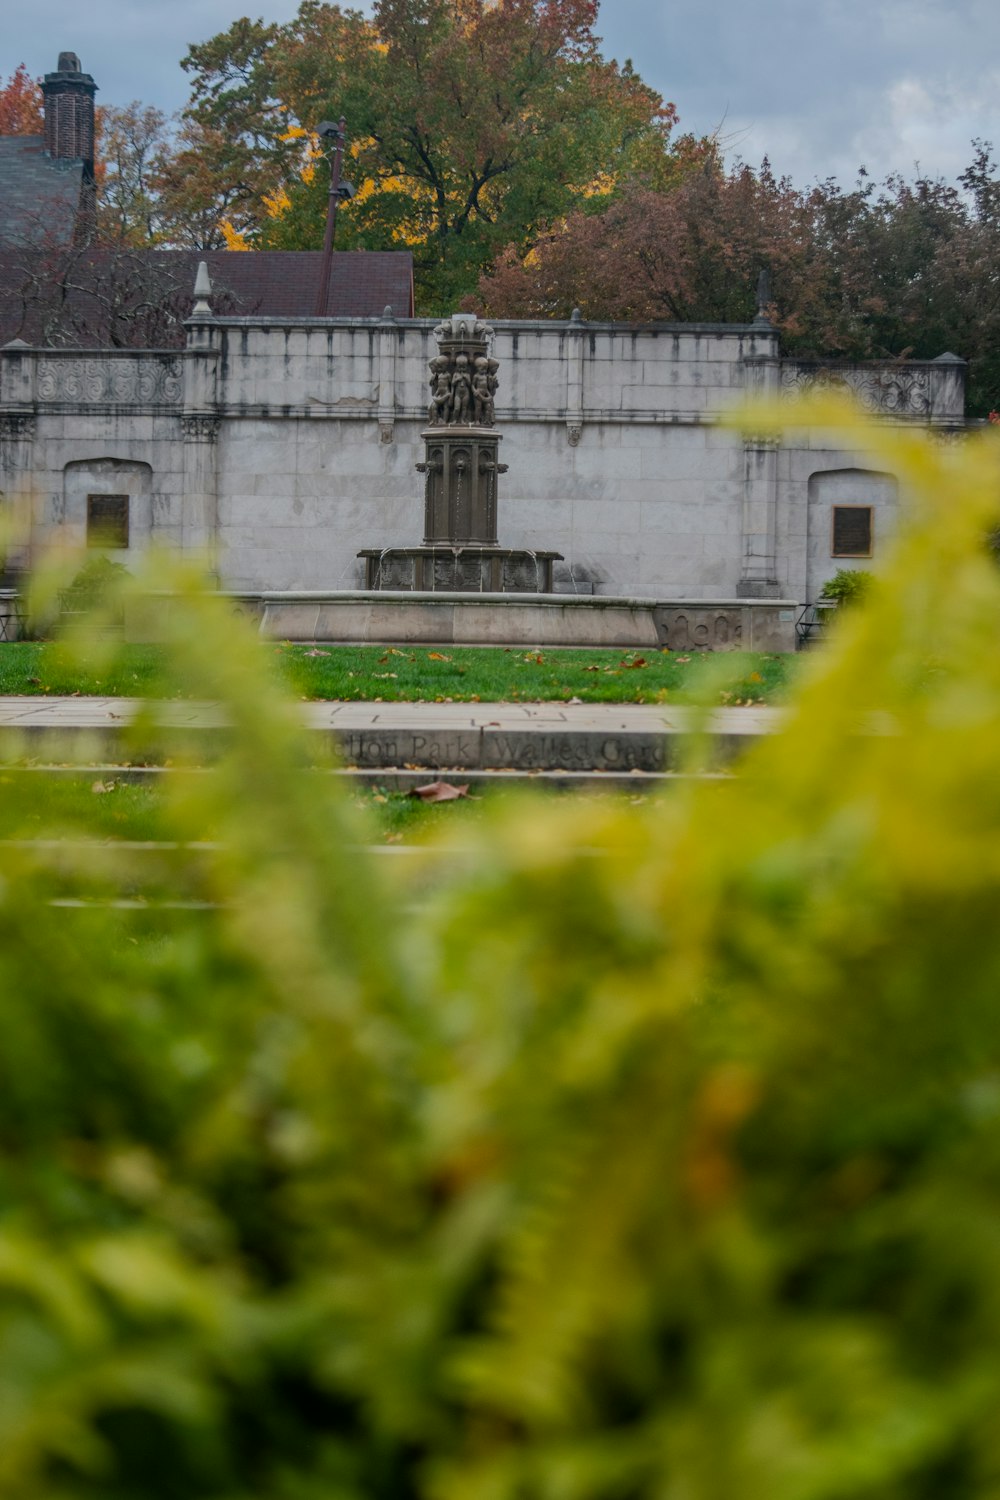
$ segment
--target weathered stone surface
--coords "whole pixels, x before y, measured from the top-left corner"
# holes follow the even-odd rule
[[[784,652],[795,649],[795,601],[731,601],[708,605],[564,595],[520,599],[515,595],[418,595],[360,592],[348,595],[274,594],[244,597],[259,612],[261,633],[275,639],[391,643],[402,640],[475,645],[616,646],[704,650],[752,649]]]
[[[436,349],[429,319],[381,325],[321,319],[300,327],[254,318],[201,320],[182,354],[0,349],[0,489],[4,513],[27,530],[24,558],[50,540],[79,539],[80,518],[66,476],[107,459],[149,475],[149,524],[138,524],[130,551],[164,538],[216,549],[222,583],[236,590],[335,590],[360,584],[357,547],[419,546],[421,518],[412,476],[427,425],[427,366]],[[845,500],[874,507],[875,567],[905,496],[860,453],[833,449],[821,434],[802,433],[776,453],[762,446],[750,450],[718,422],[748,391],[791,388],[820,378],[821,368],[781,361],[773,329],[513,323],[498,326],[492,352],[503,378],[495,399],[507,464],[499,533],[508,547],[560,551],[572,576],[603,594],[664,600],[733,601],[744,584],[777,588],[786,599],[805,600],[842,564],[828,554],[832,506]],[[884,420],[954,431],[963,420],[964,366],[951,359],[889,367],[842,367],[831,374],[861,392]]]

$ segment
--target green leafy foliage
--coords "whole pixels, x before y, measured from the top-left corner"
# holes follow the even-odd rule
[[[226,32],[190,50],[184,65],[193,73],[191,123],[230,142],[230,156],[219,158],[219,180],[233,179],[233,151],[244,154],[243,182],[271,169],[270,207],[259,193],[255,243],[267,248],[316,249],[322,244],[329,179],[327,164],[302,157],[303,133],[345,115],[351,144],[343,171],[359,191],[337,216],[337,245],[343,249],[413,249],[420,312],[444,314],[475,287],[479,274],[500,248],[514,240],[525,243],[590,192],[638,171],[668,174],[673,157],[668,138],[676,114],[633,70],[602,59],[594,32],[596,0],[503,0],[376,0],[370,20],[358,10],[308,0],[284,27],[239,20]]]
[[[850,434],[903,471],[912,512],[886,580],[807,663],[786,725],[730,781],[692,784],[659,805],[532,801],[462,828],[462,853],[396,862],[369,858],[358,810],[309,773],[293,706],[261,671],[259,647],[220,606],[195,594],[169,617],[173,669],[187,692],[226,700],[234,732],[219,772],[171,780],[164,816],[180,842],[211,825],[214,845],[174,874],[187,905],[53,907],[53,899],[133,888],[142,874],[125,848],[102,874],[34,847],[4,847],[0,909],[0,1492],[28,1500],[233,1500],[459,1500],[726,1500],[746,1494],[781,1500],[981,1500],[996,1490],[1000,1099],[998,898],[1000,669],[989,626],[1000,618],[1000,577],[981,540],[996,520],[1000,451],[988,438],[949,450],[885,431]],[[845,417],[830,405],[801,419],[829,429]]]
[[[820,598],[827,600],[834,600],[841,604],[856,603],[862,601],[869,592],[875,577],[870,571],[863,569],[850,569],[840,568],[832,577],[825,581],[820,591]]]
[[[102,554],[88,559],[61,593],[61,603],[65,609],[78,611],[93,610],[105,603],[108,598],[116,593],[117,587],[128,574],[123,564],[113,561]]]
[[[894,174],[878,185],[864,174],[855,189],[845,192],[834,179],[804,188],[774,176],[766,160],[756,170],[740,162],[727,171],[716,155],[699,156],[696,142],[676,141],[674,151],[699,169],[681,172],[665,184],[639,178],[628,193],[597,200],[598,213],[579,210],[540,234],[528,250],[515,236],[480,281],[478,305],[493,317],[567,317],[576,305],[592,320],[748,321],[755,315],[758,272],[770,268],[774,303],[769,311],[787,352],[820,359],[936,358],[948,351],[968,361],[968,410],[981,418],[1000,403],[1000,295],[996,270],[1000,257],[1000,178],[988,144],[973,142],[972,161],[956,182]]]

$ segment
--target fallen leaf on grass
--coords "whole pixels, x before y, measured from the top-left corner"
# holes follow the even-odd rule
[[[313,649],[302,653],[306,657],[328,657],[331,653],[328,651],[320,649]]]
[[[623,659],[620,664],[621,667],[628,668],[645,668],[648,664],[645,658],[640,657],[632,659]]]
[[[754,683],[761,683],[763,680],[761,674],[755,671],[750,674],[748,680]]]
[[[91,788],[92,793],[97,794],[103,794],[113,792],[117,786],[116,782],[112,780],[107,782],[99,781],[92,783]]]
[[[457,786],[440,780],[420,787],[415,787],[411,789],[408,795],[426,802],[442,802],[469,797],[469,784]]]
[[[604,669],[599,665],[585,665],[581,670],[588,672],[598,672]]]
[[[439,661],[449,661],[453,658],[449,656],[435,651],[435,652],[428,652],[428,659]]]

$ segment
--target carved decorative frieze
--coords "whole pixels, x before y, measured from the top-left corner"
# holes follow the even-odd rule
[[[182,368],[180,359],[173,357],[157,359],[140,356],[125,358],[81,357],[67,355],[39,359],[37,393],[39,402],[90,405],[174,405],[182,400]]]
[[[571,421],[567,423],[567,437],[569,445],[575,447],[579,444],[582,436],[582,422],[578,421]]]
[[[864,410],[881,415],[915,417],[928,416],[931,406],[930,373],[927,369],[886,366],[874,367],[861,365],[784,362],[781,373],[782,396],[787,397],[814,390],[843,390],[853,395]]]
[[[36,418],[31,414],[20,414],[6,413],[0,415],[0,437],[11,439],[33,439],[36,431]]]
[[[197,441],[214,441],[218,435],[221,424],[220,418],[212,415],[197,414],[181,416],[181,427],[185,439]]]

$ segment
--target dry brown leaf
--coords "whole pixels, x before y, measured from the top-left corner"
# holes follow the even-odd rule
[[[442,802],[469,797],[469,784],[456,786],[442,781],[436,781],[420,787],[413,787],[408,794],[426,802]]]

